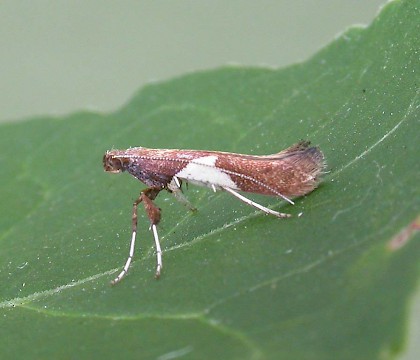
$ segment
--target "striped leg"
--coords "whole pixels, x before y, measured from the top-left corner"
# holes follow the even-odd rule
[[[123,268],[123,269],[115,279],[110,283],[114,285],[121,281],[127,274],[133,258],[135,246],[137,230],[137,215],[138,205],[142,202],[151,223],[151,228],[153,231],[157,252],[157,264],[156,277],[159,278],[162,266],[161,250],[156,226],[160,220],[160,210],[157,206],[153,204],[152,200],[155,199],[160,190],[161,189],[150,188],[141,192],[139,198],[133,203],[132,218],[132,235],[131,239],[129,255]]]
[[[162,252],[161,248],[157,231],[157,227],[155,224],[151,224],[151,229],[153,233],[155,241],[156,250],[157,262],[157,266],[155,276],[156,280],[160,278],[161,270],[163,266],[162,261]]]

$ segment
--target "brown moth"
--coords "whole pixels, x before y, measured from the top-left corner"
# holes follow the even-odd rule
[[[290,214],[282,213],[272,210],[257,203],[240,194],[239,191],[280,197],[293,205],[291,198],[304,195],[314,190],[325,167],[324,156],[318,147],[311,147],[309,141],[302,141],[276,154],[260,156],[214,151],[166,149],[153,149],[138,147],[122,150],[111,150],[106,152],[103,158],[103,164],[106,172],[117,173],[126,171],[148,186],[140,195],[133,205],[132,220],[132,235],[129,256],[121,273],[111,283],[117,284],[127,273],[133,257],[137,230],[137,207],[142,202],[150,222],[155,241],[157,257],[156,279],[160,276],[162,268],[162,254],[157,229],[161,214],[160,209],[152,202],[161,190],[167,190],[191,210],[196,210],[184,196],[181,189],[182,182],[210,187],[213,191],[224,190],[246,203],[268,214],[283,218],[290,217]]]

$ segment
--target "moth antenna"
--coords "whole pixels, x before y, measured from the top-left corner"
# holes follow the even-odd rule
[[[227,187],[223,187],[224,190],[230,193],[245,203],[254,207],[268,214],[276,216],[280,218],[287,218],[291,217],[291,215],[286,213],[282,213],[272,210],[257,203],[245,197],[234,190],[231,190],[233,189]]]

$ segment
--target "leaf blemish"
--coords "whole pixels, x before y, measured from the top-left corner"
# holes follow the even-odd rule
[[[406,227],[404,228],[395,236],[388,242],[387,247],[389,250],[394,251],[398,250],[404,246],[410,241],[414,234],[416,232],[420,230],[420,215]]]

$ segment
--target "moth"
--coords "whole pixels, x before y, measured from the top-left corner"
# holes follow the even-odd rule
[[[162,253],[157,228],[161,218],[161,209],[155,205],[153,201],[162,190],[168,191],[191,210],[196,210],[184,195],[181,187],[183,182],[211,188],[215,192],[219,190],[224,190],[245,203],[258,209],[267,214],[282,218],[290,217],[290,214],[278,212],[259,204],[244,196],[239,192],[245,192],[279,197],[289,203],[294,204],[291,198],[305,195],[315,189],[319,182],[322,173],[325,167],[324,155],[318,147],[311,147],[309,141],[302,141],[282,151],[271,155],[258,156],[216,151],[167,149],[155,149],[136,147],[123,150],[108,150],[103,157],[103,165],[106,172],[114,173],[127,172],[145,184],[147,188],[141,191],[132,208],[132,232],[129,255],[123,268],[112,284],[119,283],[127,273],[133,258],[137,231],[137,213],[138,205],[142,203],[150,223],[150,228],[155,240],[157,263],[155,277],[159,279],[162,269]]]

